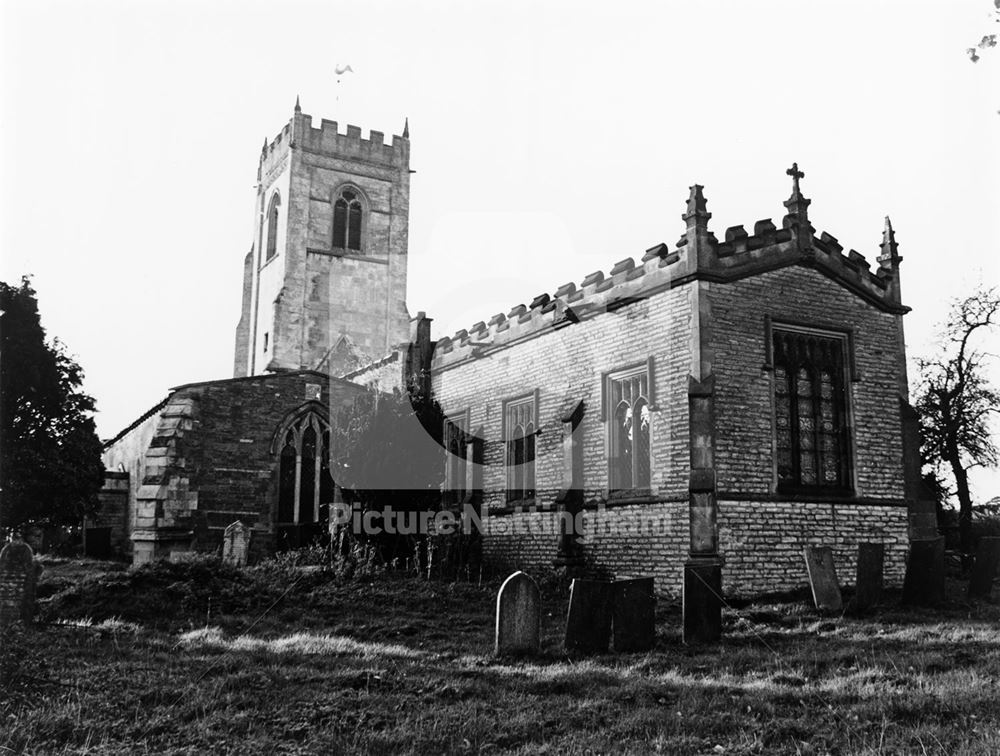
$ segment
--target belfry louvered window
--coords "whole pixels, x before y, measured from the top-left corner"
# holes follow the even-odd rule
[[[362,223],[363,210],[361,200],[357,192],[346,188],[334,202],[333,223],[333,234],[332,247],[342,249],[361,251]]]
[[[848,341],[845,336],[807,331],[776,329],[772,330],[777,483],[779,491],[825,489],[833,493],[844,493],[850,489],[849,433],[845,359]]]

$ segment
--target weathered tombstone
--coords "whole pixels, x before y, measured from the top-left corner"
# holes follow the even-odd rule
[[[655,607],[654,578],[645,578],[625,579],[615,580],[613,584],[613,646],[615,651],[622,652],[646,651],[652,648],[655,643]]]
[[[831,547],[822,546],[807,546],[804,550],[804,556],[809,580],[815,606],[818,610],[834,612],[841,611],[843,606],[841,593],[837,579]]]
[[[864,611],[878,604],[881,599],[883,590],[884,554],[884,543],[858,543],[855,604],[858,611]]]
[[[982,537],[979,541],[976,554],[975,564],[971,576],[968,591],[968,598],[978,598],[989,597],[992,591],[993,582],[997,575],[1000,567],[1000,537]]]
[[[540,647],[540,631],[541,615],[539,590],[534,580],[524,572],[518,571],[509,576],[504,582],[498,592],[496,613],[495,649],[496,654],[533,654],[538,652]]]
[[[575,579],[571,582],[569,607],[566,622],[565,645],[566,650],[594,653],[607,652],[611,634],[613,599],[613,583],[606,581]]]
[[[223,561],[228,564],[241,567],[246,565],[250,538],[252,533],[251,529],[244,525],[241,521],[237,520],[225,528],[223,542]]]
[[[693,556],[685,562],[683,570],[682,619],[682,635],[685,645],[718,643],[722,632],[722,588],[721,559],[713,556]]]
[[[903,589],[902,603],[913,605],[933,605],[944,600],[944,537],[939,538],[911,541]]]
[[[42,568],[35,563],[32,549],[24,542],[9,542],[0,551],[0,626],[19,621],[29,622],[33,619],[35,607],[35,592],[37,580]]]

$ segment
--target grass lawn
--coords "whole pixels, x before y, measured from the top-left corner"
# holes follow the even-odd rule
[[[898,596],[889,596],[889,607],[869,618],[823,617],[801,603],[749,605],[726,611],[724,641],[714,648],[686,648],[679,639],[679,606],[662,600],[658,608],[658,644],[653,653],[570,659],[560,648],[568,592],[562,584],[544,586],[544,654],[535,660],[505,661],[491,657],[496,584],[428,582],[392,574],[348,579],[278,567],[238,571],[199,563],[132,570],[76,563],[50,564],[43,578],[40,622],[33,630],[4,637],[0,658],[6,678],[0,694],[0,752],[55,753],[675,753],[679,754],[1000,753],[1000,607],[954,600],[937,611],[898,609]]]

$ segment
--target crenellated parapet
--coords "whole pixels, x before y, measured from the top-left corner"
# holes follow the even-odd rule
[[[343,159],[360,160],[386,167],[398,169],[407,169],[409,165],[409,149],[408,124],[404,128],[404,135],[393,135],[390,143],[386,143],[384,132],[371,129],[365,139],[359,126],[348,125],[342,134],[337,121],[322,119],[318,128],[312,126],[312,116],[302,113],[297,100],[294,116],[272,140],[265,139],[259,162],[258,180],[264,178],[276,168],[282,165],[290,149],[301,149],[314,153]]]
[[[805,174],[793,169],[794,191],[780,229],[770,218],[755,222],[752,235],[741,225],[728,227],[721,243],[707,227],[710,214],[700,185],[693,186],[683,218],[688,228],[673,250],[662,243],[648,249],[638,261],[630,257],[617,262],[607,271],[594,271],[578,282],[565,283],[552,293],[540,293],[527,304],[522,303],[436,341],[433,368],[437,370],[502,349],[545,332],[572,326],[583,321],[640,302],[660,292],[696,280],[725,283],[795,265],[814,268],[883,311],[901,314],[909,310],[898,299],[898,255],[891,227],[885,233],[881,260],[873,267],[865,257],[851,248],[846,251],[835,237],[824,231],[817,236],[805,213],[809,203],[799,192],[798,179]]]

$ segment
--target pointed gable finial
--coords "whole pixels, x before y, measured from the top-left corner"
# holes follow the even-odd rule
[[[263,143],[262,152],[266,152],[268,147],[268,139],[265,135]]]
[[[695,225],[705,226],[711,217],[711,213],[707,212],[707,202],[703,193],[703,186],[697,184],[690,187],[690,192],[685,213],[681,218],[688,222],[688,227]]]
[[[898,253],[898,246],[895,238],[894,231],[889,216],[886,215],[881,246],[881,253],[878,259],[879,263],[882,268],[893,268],[897,267],[902,258]]]
[[[800,179],[805,177],[805,173],[798,168],[797,162],[794,162],[791,168],[786,170],[786,175],[791,176],[793,181],[792,193],[789,199],[783,203],[788,211],[788,215],[803,222],[807,221],[807,208],[812,202],[801,194],[800,187]]]
[[[295,113],[301,113],[300,99],[298,94],[297,94],[294,110]]]
[[[404,123],[404,128],[402,134],[403,138],[409,138],[408,116],[407,118],[406,116]]]

